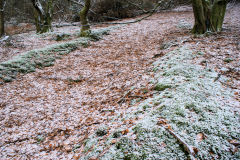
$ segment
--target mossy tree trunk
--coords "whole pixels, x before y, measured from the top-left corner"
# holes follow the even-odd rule
[[[35,22],[36,28],[37,33],[44,33],[52,30],[52,23],[53,7],[53,1],[55,0],[48,0],[46,1],[46,5],[43,7],[39,0],[32,0],[33,5],[35,9],[34,14],[35,18]]]
[[[0,37],[4,35],[5,31],[4,30],[4,10],[6,2],[5,0],[0,0]]]
[[[82,24],[81,29],[80,36],[88,36],[88,35],[90,31],[90,26],[88,22],[87,15],[89,11],[91,4],[91,0],[85,0],[85,4],[81,11],[80,10],[79,16],[80,14],[81,26]]]
[[[202,34],[208,31],[216,32],[220,32],[222,29],[222,27],[224,19],[227,3],[227,0],[192,0],[193,12],[194,10],[195,23],[193,28],[192,31],[195,34]]]

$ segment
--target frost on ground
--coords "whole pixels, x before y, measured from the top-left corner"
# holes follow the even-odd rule
[[[135,160],[142,159],[174,159],[178,156],[178,159],[186,159],[190,156],[176,138],[167,131],[163,124],[165,123],[190,146],[195,146],[195,158],[200,159],[240,159],[240,152],[235,149],[234,142],[240,139],[239,111],[233,112],[231,104],[223,103],[230,99],[232,95],[231,89],[223,88],[220,82],[216,81],[217,73],[208,68],[204,68],[200,65],[192,64],[193,60],[202,56],[199,52],[194,52],[184,47],[171,52],[158,60],[154,64],[156,74],[153,82],[156,84],[154,97],[148,99],[136,107],[135,112],[128,114],[121,120],[134,121],[135,125],[128,129],[118,128],[108,136],[106,141],[102,144],[102,136],[106,135],[108,129],[100,128],[102,135],[97,132],[87,139],[83,151],[86,155],[80,159],[98,158],[103,160],[114,159]]]
[[[239,109],[237,104],[230,109],[229,104],[240,100],[239,83],[239,47],[238,43],[239,39],[239,4],[227,12],[224,31],[217,35],[208,35],[196,37],[190,34],[189,26],[193,24],[193,12],[176,12],[168,11],[156,14],[138,23],[126,25],[114,30],[97,42],[91,42],[87,48],[81,47],[55,61],[53,66],[38,69],[34,72],[18,76],[13,82],[0,84],[0,158],[5,159],[81,159],[93,158],[106,159],[112,156],[118,159],[144,158],[148,156],[177,156],[186,158],[188,155],[180,144],[163,126],[168,126],[189,145],[193,145],[198,150],[197,157],[206,156],[205,160],[210,156],[228,157],[227,159],[237,159],[239,154],[235,145],[239,144],[239,138],[235,135],[240,132],[237,123],[239,119],[235,117]],[[57,31],[46,34],[42,36],[30,33],[16,35],[11,42],[13,46],[0,47],[1,63],[20,53],[25,53],[33,49],[42,48],[59,43],[55,39],[57,35],[65,37],[61,42],[70,42],[77,39],[75,33],[79,32],[79,27],[62,27]],[[189,43],[189,52],[182,49],[186,55],[178,51],[170,52]],[[229,99],[231,90],[225,88],[238,88],[233,91],[235,100]],[[153,62],[166,54],[171,53],[156,62],[154,67],[151,67]],[[170,61],[175,58],[182,63],[178,65]],[[209,67],[219,73],[209,71]],[[215,126],[220,124],[222,131]],[[237,83],[229,83],[231,79]],[[229,72],[220,72],[221,69]],[[194,89],[190,84],[195,84]],[[191,131],[192,127],[196,131]]]
[[[84,46],[84,47],[88,46],[90,40],[94,41],[99,40],[101,39],[103,35],[108,34],[109,31],[114,28],[117,28],[117,26],[113,27],[111,27],[100,29],[96,29],[92,31],[89,35],[89,37],[81,37],[74,40],[56,44],[45,47],[41,49],[37,49],[26,52],[21,54],[14,57],[10,60],[0,63],[0,84],[2,79],[3,82],[11,82],[20,73],[28,73],[33,72],[38,68],[48,67],[54,65],[54,63],[57,58],[60,59],[61,55],[65,55],[77,49],[78,46]]]

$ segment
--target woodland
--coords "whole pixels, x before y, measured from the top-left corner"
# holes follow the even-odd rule
[[[240,159],[240,12],[240,0],[234,0],[0,0],[0,160],[15,159],[19,160],[34,159],[101,160],[189,160],[215,160],[219,159],[234,160]]]

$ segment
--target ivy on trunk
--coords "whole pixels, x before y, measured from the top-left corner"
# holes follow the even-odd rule
[[[53,1],[55,0],[47,0],[45,6],[46,7],[43,7],[39,0],[32,0],[33,5],[35,9],[34,14],[35,18],[35,22],[36,28],[37,33],[44,33],[52,30],[52,23],[53,7]]]
[[[220,32],[222,29],[222,27],[224,19],[227,3],[227,0],[192,0],[193,12],[194,10],[195,23],[193,28],[192,31],[195,34],[202,34],[208,31],[215,32]]]

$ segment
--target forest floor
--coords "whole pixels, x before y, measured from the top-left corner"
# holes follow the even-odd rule
[[[90,153],[95,146],[91,146],[86,152],[87,141],[102,126],[110,127],[105,135],[104,130],[99,133],[109,137],[116,128],[126,128],[120,131],[122,135],[128,135],[137,120],[130,120],[117,121],[117,116],[121,119],[131,111],[133,113],[137,111],[137,106],[156,96],[156,83],[152,80],[156,78],[156,73],[159,73],[153,64],[160,60],[168,61],[166,57],[172,51],[186,46],[195,53],[200,53],[201,57],[194,58],[192,62],[206,69],[211,69],[217,73],[214,81],[232,95],[228,98],[220,101],[231,107],[232,115],[238,117],[234,119],[238,125],[233,127],[239,134],[240,78],[240,22],[239,18],[240,8],[239,3],[228,7],[223,30],[219,35],[210,33],[202,36],[195,36],[190,33],[193,22],[193,14],[191,10],[184,10],[178,9],[158,13],[138,23],[124,25],[110,31],[109,35],[104,35],[100,41],[91,42],[87,48],[79,46],[76,50],[56,60],[54,66],[39,69],[35,72],[17,76],[16,80],[9,83],[0,83],[0,159],[79,159],[85,156],[89,159],[97,159],[103,157],[110,147],[101,148],[97,157]],[[8,61],[14,56],[33,49],[43,48],[49,45],[57,44],[56,36],[65,33],[67,38],[60,43],[76,39],[80,27],[73,26],[69,27],[55,28],[53,32],[42,35],[37,35],[33,32],[12,36],[9,42],[1,46],[0,62]],[[229,145],[233,145],[230,153],[239,155],[237,148],[239,144],[239,135],[229,138]],[[207,137],[201,131],[199,141]],[[209,151],[210,155],[216,158],[215,151]],[[94,28],[104,28],[108,25],[99,25]],[[161,143],[160,148],[164,148],[169,144]],[[145,115],[140,115],[138,119],[143,119]],[[112,145],[118,142],[111,139]],[[127,21],[132,19],[122,20]]]

